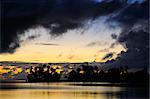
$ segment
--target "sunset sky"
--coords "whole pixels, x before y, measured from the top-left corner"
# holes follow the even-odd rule
[[[56,37],[51,37],[51,35],[47,35],[49,31],[44,28],[40,26],[35,28],[26,30],[24,35],[20,35],[20,39],[24,41],[21,43],[21,47],[17,49],[15,53],[11,54],[1,54],[0,57],[0,61],[14,61],[33,62],[86,62],[84,61],[89,62],[96,60],[94,61],[103,62],[107,60],[102,60],[103,57],[109,52],[113,52],[117,54],[124,49],[122,45],[120,44],[116,45],[114,48],[110,48],[110,47],[112,43],[116,41],[112,39],[111,34],[114,33],[119,34],[121,30],[120,28],[114,28],[116,29],[111,28],[100,19],[96,20],[91,23],[88,23],[90,27],[88,27],[85,31],[86,26],[82,29],[77,29],[68,31],[63,35]],[[36,38],[31,40],[26,40],[33,35],[37,35],[41,34],[41,33],[43,34]],[[116,56],[115,54],[112,58],[113,58],[117,57]]]
[[[109,66],[120,66],[143,67],[148,66],[149,60],[149,21],[149,0],[1,0],[1,15],[0,56],[0,61],[10,61],[33,62],[90,62],[94,61],[99,62],[105,62]]]

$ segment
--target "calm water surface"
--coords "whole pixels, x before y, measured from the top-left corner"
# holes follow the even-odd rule
[[[128,87],[110,86],[102,86],[99,84],[110,84],[108,83],[87,83],[77,82],[79,83],[72,83],[62,82],[60,83],[1,83],[0,92],[0,99],[121,99],[119,98],[128,99],[137,99],[137,98],[141,99],[148,98],[148,87],[147,89],[140,87]],[[84,86],[87,85],[88,84],[88,86]]]

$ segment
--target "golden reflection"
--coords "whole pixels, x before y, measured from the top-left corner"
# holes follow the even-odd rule
[[[13,86],[17,89],[7,90],[0,90],[0,99],[105,99],[109,97],[116,99],[117,98],[115,94],[113,93],[119,92],[121,91],[119,87],[113,87],[95,86],[77,86],[67,85],[70,83],[30,83],[32,84],[28,83],[11,83],[11,86]],[[21,89],[24,88],[26,89]],[[7,85],[6,83],[5,85]]]
[[[49,90],[24,90],[23,91],[19,90],[12,90],[7,91],[0,91],[0,95],[2,99],[86,99],[84,98],[89,99],[105,99],[106,97],[105,95],[97,93],[98,92],[91,93],[93,92],[84,91],[78,92],[80,91],[65,91],[57,90],[53,91]]]

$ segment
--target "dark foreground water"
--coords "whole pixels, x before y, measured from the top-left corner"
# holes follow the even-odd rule
[[[79,83],[61,82],[59,83],[0,83],[0,99],[121,99],[119,98],[128,99],[138,99],[136,98],[143,99],[147,99],[148,97],[148,88],[139,87],[133,86],[135,87],[129,86],[131,87],[120,86],[116,84],[115,85],[111,83],[89,83],[91,82],[86,83],[78,82]]]

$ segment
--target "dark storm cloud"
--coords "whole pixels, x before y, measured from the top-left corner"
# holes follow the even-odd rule
[[[117,42],[121,44],[125,47],[127,51],[126,52],[122,51],[118,56],[116,60],[107,61],[106,64],[108,66],[129,66],[130,68],[133,67],[135,68],[148,67],[149,61],[149,29],[148,31],[149,23],[148,24],[149,16],[149,5],[148,0],[142,0],[144,1],[140,3],[136,2],[132,4],[131,4],[119,13],[113,20],[118,21],[122,27],[123,30],[121,34],[118,36],[117,41]]]
[[[118,21],[119,22],[123,23],[125,25],[129,25],[130,26],[135,25],[133,24],[139,20],[144,19],[148,19],[149,17],[149,4],[148,0],[144,0],[146,1],[142,3],[140,4],[139,4],[135,2],[134,4],[130,4],[128,5],[123,9],[121,9],[123,10],[119,12],[118,15],[113,18],[114,19]]]
[[[110,0],[103,1],[99,3],[94,0],[21,0],[23,1],[17,0],[2,0],[1,3],[1,39],[2,43],[1,48],[1,53],[9,52],[13,53],[14,52],[16,48],[20,46],[20,42],[18,37],[17,36],[18,34],[22,34],[25,30],[41,25],[46,28],[51,30],[51,35],[56,35],[54,36],[60,35],[63,33],[67,32],[67,30],[72,29],[79,28],[83,26],[83,22],[88,19],[93,19],[102,15],[106,15],[114,12],[122,6],[121,2],[114,0],[110,1]],[[12,43],[16,44],[13,49],[10,49],[9,46]]]
[[[131,67],[135,68],[148,67],[149,63],[149,34],[148,32],[144,32],[143,30],[139,31],[131,31],[125,36],[121,38],[121,42],[119,43],[124,43],[124,45],[127,49],[127,51],[123,51],[119,54],[118,55],[118,56],[114,62],[114,60],[108,61],[106,63],[107,66],[129,66],[131,69]]]
[[[17,36],[19,34],[23,33],[24,30],[28,29],[28,28],[33,26],[33,24],[36,25],[35,23],[37,19],[46,13],[44,9],[42,12],[41,7],[42,9],[44,5],[43,5],[41,4],[45,4],[44,2],[40,2],[40,0],[25,1],[13,0],[2,0],[0,4],[1,4],[1,43],[2,41],[1,49],[0,53],[7,52],[13,53],[14,52],[16,48],[20,46],[19,43]],[[17,44],[12,48],[10,50],[9,46],[12,43]],[[49,1],[49,5],[53,5],[53,1],[52,3],[51,0]],[[46,5],[44,6],[49,6],[47,5]],[[50,8],[52,6],[48,7]]]

